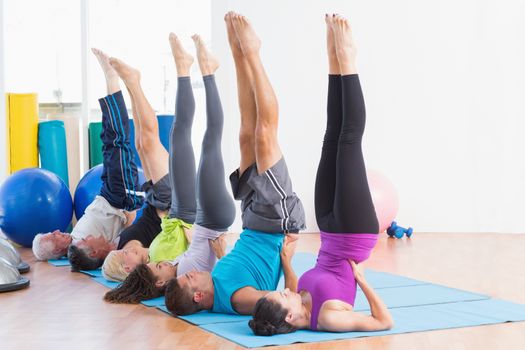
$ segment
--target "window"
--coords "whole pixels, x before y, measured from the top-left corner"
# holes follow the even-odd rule
[[[5,86],[6,92],[38,92],[40,103],[81,103],[80,20],[80,2],[67,0],[21,0],[21,1],[4,1],[5,39]]]
[[[169,33],[173,32],[178,35],[189,52],[194,52],[194,46],[191,38],[192,34],[199,33],[208,43],[211,37],[211,0],[186,1],[162,0],[147,2],[135,0],[95,0],[90,2],[89,42],[91,46],[98,47],[110,55],[120,58],[141,71],[141,80],[144,91],[153,108],[159,113],[173,113],[174,109],[177,80],[174,62],[168,40]],[[96,98],[103,95],[105,91],[104,76],[100,72],[97,61],[93,58],[89,60],[91,109],[99,109]],[[192,74],[195,87],[202,86],[197,62],[194,63]],[[202,94],[195,90],[196,104],[201,104],[200,98]]]

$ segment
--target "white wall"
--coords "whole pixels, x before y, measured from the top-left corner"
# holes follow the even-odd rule
[[[486,1],[473,0],[419,1],[414,0],[382,1],[266,1],[216,0],[212,3],[213,48],[224,64],[218,76],[226,116],[225,149],[227,168],[232,169],[238,165],[237,135],[239,120],[233,62],[229,54],[222,16],[229,10],[239,11],[250,18],[263,42],[262,57],[280,102],[280,140],[296,190],[306,206],[309,231],[316,231],[313,207],[313,188],[325,120],[326,74],[324,12],[340,12],[350,17],[359,51],[358,65],[367,105],[368,121],[364,144],[367,165],[386,174],[396,186],[400,197],[398,221],[420,231],[525,232],[525,224],[522,219],[525,208],[525,139],[522,135],[525,128],[525,39],[525,2],[518,0]]]

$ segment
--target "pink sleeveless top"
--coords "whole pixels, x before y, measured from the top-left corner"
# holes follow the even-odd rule
[[[298,282],[298,291],[307,291],[310,293],[312,302],[311,319],[311,330],[317,330],[318,319],[320,309],[324,302],[328,300],[339,300],[354,305],[357,286],[350,263],[348,262],[348,258],[358,263],[362,262],[368,258],[378,239],[378,234],[354,233],[329,233],[321,231],[321,247],[319,251],[316,266],[305,273],[301,276]]]

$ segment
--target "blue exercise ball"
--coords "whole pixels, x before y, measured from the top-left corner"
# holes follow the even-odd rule
[[[91,168],[82,178],[77,185],[74,195],[74,206],[75,216],[78,220],[83,216],[86,209],[93,201],[98,194],[99,196],[102,185],[102,180],[101,178],[103,170],[103,165],[99,164]],[[138,167],[137,166],[140,187],[146,180],[142,168]]]
[[[51,172],[40,168],[28,168],[20,170],[8,177],[0,187],[0,228],[9,239],[25,247],[31,247],[34,236],[39,233],[49,232],[56,230],[65,231],[71,222],[73,209],[72,200],[68,187],[58,176]]]

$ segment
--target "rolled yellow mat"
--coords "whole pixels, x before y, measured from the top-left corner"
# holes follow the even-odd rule
[[[21,169],[32,167],[38,167],[38,110],[37,93],[32,93],[24,94],[8,93],[6,102],[7,108],[7,138],[8,160],[9,173],[11,174]]]
[[[80,158],[79,138],[80,140],[79,131],[79,118],[71,115],[58,114],[54,115],[48,115],[47,120],[59,120],[64,122],[65,131],[66,133],[67,155],[68,168],[69,188],[72,196],[73,196],[77,185],[80,179]]]

